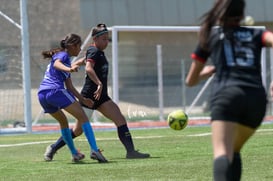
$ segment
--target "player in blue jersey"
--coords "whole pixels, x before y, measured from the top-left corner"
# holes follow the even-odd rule
[[[83,104],[85,110],[88,116],[92,116],[92,110],[97,110],[105,116],[114,122],[117,128],[118,136],[121,142],[124,146],[127,152],[125,157],[128,159],[147,158],[151,156],[146,153],[141,153],[134,148],[134,144],[126,121],[119,108],[111,99],[108,95],[107,90],[108,62],[104,54],[103,50],[107,47],[109,39],[108,34],[108,30],[105,24],[99,24],[92,29],[92,33],[93,43],[88,49],[86,55],[86,76],[85,83],[81,92],[81,93],[85,98],[89,98],[94,101],[94,105],[90,108]],[[52,159],[57,150],[64,146],[65,144],[61,136],[56,143],[51,145],[51,149],[45,151],[45,159]],[[76,125],[72,133],[73,137],[78,136],[82,134],[82,130],[80,126]],[[79,61],[75,64],[82,64],[84,63]]]
[[[89,107],[93,107],[93,102],[91,99],[85,98],[79,93],[73,85],[71,79],[71,72],[77,72],[78,68],[78,65],[74,64],[71,65],[70,58],[72,56],[76,56],[80,53],[81,39],[79,35],[73,34],[68,34],[60,43],[60,48],[53,49],[48,51],[43,51],[42,54],[44,58],[50,58],[51,61],[46,70],[45,75],[39,87],[38,96],[40,103],[43,108],[45,113],[49,113],[53,117],[59,122],[63,139],[68,146],[71,152],[72,156],[72,161],[77,162],[83,159],[85,156],[76,149],[73,142],[67,118],[62,110],[65,110],[76,118],[76,124],[81,127],[90,145],[91,151],[91,158],[96,159],[100,162],[108,162],[101,153],[97,146],[94,134],[92,128],[86,115],[80,104],[81,103]],[[78,100],[77,102],[76,97]]]
[[[261,51],[263,47],[273,47],[273,34],[266,30],[240,26],[240,23],[244,16],[245,0],[216,0],[213,7],[203,16],[199,38],[199,43],[192,56],[193,61],[186,79],[187,86],[193,86],[203,79],[207,78],[214,74],[212,85],[211,104],[211,113],[212,141],[214,158],[213,171],[214,180],[219,181],[223,181],[230,180],[235,181],[240,180],[242,169],[240,151],[249,138],[253,135],[261,123],[266,111],[267,98],[265,89],[262,83],[261,70]],[[209,57],[212,61],[212,65],[205,65]],[[213,27],[218,24],[220,27]]]

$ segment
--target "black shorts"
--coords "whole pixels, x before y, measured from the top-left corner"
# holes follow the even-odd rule
[[[212,121],[215,120],[229,121],[234,122],[253,128],[257,128],[261,123],[265,115],[266,111],[267,97],[264,88],[258,88],[240,87],[234,86],[232,87],[228,87],[220,91],[211,98],[211,117]]]
[[[106,101],[111,100],[111,98],[107,95],[101,95],[100,99],[99,100],[95,100],[94,97],[88,96],[83,93],[81,93],[83,97],[92,99],[94,102],[94,103],[91,109],[96,110],[97,108],[105,102],[108,102]],[[90,109],[90,108],[85,105],[81,103],[82,106]],[[93,95],[92,93],[91,95]]]

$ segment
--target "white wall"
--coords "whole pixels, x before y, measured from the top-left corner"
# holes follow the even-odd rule
[[[99,22],[105,22],[108,26],[119,25],[158,25],[162,26],[179,25],[198,25],[198,21],[200,17],[204,13],[212,6],[214,0],[80,0],[81,16],[81,23],[84,28],[89,28],[95,25]],[[246,14],[253,16],[256,22],[273,22],[273,13],[272,9],[273,5],[273,0],[247,0]]]

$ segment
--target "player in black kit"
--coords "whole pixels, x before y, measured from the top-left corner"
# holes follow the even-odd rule
[[[254,133],[261,123],[266,111],[267,98],[265,88],[263,87],[261,73],[261,48],[266,47],[273,46],[273,34],[266,30],[240,26],[240,23],[244,16],[245,0],[216,0],[212,9],[203,16],[199,38],[199,43],[192,56],[193,61],[186,79],[187,86],[195,86],[200,80],[205,79],[214,74],[211,101],[211,113],[212,141],[214,157],[213,175],[215,181],[223,181],[230,180],[235,181],[240,180],[242,169],[240,151],[245,143]],[[209,57],[212,61],[212,65],[205,65]],[[218,24],[220,27],[213,27]]]
[[[109,40],[108,30],[105,24],[99,24],[92,29],[92,33],[93,43],[87,50],[86,55],[86,62],[80,61],[74,63],[79,65],[85,63],[85,67],[86,73],[85,83],[81,92],[83,97],[92,99],[94,102],[92,109],[88,109],[88,107],[82,104],[84,108],[87,115],[91,117],[93,111],[91,110],[96,110],[102,113],[106,117],[113,121],[117,128],[118,136],[121,142],[124,146],[127,152],[126,157],[127,159],[148,158],[151,156],[146,153],[142,153],[136,150],[125,118],[122,114],[119,108],[116,103],[114,103],[108,95],[107,89],[108,66],[108,62],[104,54],[103,50],[107,47]],[[55,144],[49,145],[44,155],[45,160],[49,161],[53,159],[53,157],[57,150],[64,146],[65,142],[63,140],[61,136]],[[72,131],[71,129],[72,139],[82,134],[82,130],[81,126],[76,124],[74,129]]]

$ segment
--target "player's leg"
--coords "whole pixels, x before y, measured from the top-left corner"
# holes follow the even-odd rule
[[[68,121],[66,117],[62,111],[60,110],[56,111],[58,112],[52,113],[51,112],[51,116],[53,116],[60,124],[62,136],[64,141],[67,145],[70,150],[70,151],[72,155],[72,161],[76,162],[79,161],[84,158],[84,155],[78,152],[74,145],[74,143],[72,139],[70,130],[69,129]],[[71,105],[67,107],[74,107]]]
[[[235,139],[234,142],[234,149],[233,160],[231,164],[232,178],[232,180],[236,181],[240,181],[241,176],[242,172],[242,162],[241,158],[240,151],[249,138],[254,134],[255,130],[255,129],[238,124],[237,126]]]
[[[65,138],[64,137],[65,140],[69,142],[69,147],[73,155],[76,151],[75,150],[74,145],[69,136],[67,133],[69,130],[68,122],[66,117],[63,112],[59,109],[60,105],[68,106],[72,103],[70,99],[68,100],[65,98],[67,97],[62,94],[62,91],[50,90],[43,90],[38,93],[38,95],[39,101],[45,112],[46,113],[50,113],[59,123],[62,131],[61,131]],[[44,155],[44,159],[47,161],[51,161],[55,153],[54,149],[50,146],[48,146]],[[63,139],[62,143],[63,141],[65,146],[65,143]]]
[[[108,100],[99,106],[97,109],[99,111],[106,117],[114,122],[117,127],[118,136],[121,142],[124,146],[127,152],[126,158],[130,159],[137,158],[146,158],[150,157],[150,155],[145,153],[141,153],[135,150],[135,149],[131,134],[127,125],[126,119],[125,118],[122,114],[118,106],[112,100]]]
[[[265,90],[262,88],[258,89],[254,89],[246,88],[244,90],[246,98],[244,102],[245,102],[244,108],[246,108],[246,113],[247,113],[245,118],[241,120],[241,124],[237,124],[236,134],[234,142],[234,152],[233,161],[231,166],[232,172],[232,180],[236,180],[234,181],[240,180],[242,172],[242,162],[241,158],[240,151],[249,138],[253,135],[256,130],[261,123],[264,117],[266,110],[267,100],[267,96]]]
[[[46,150],[44,154],[44,159],[47,161],[52,161],[54,156],[57,152],[60,149],[66,145],[66,144],[62,136],[60,136],[55,143],[51,144],[52,145],[47,146]],[[72,131],[72,129],[70,129],[70,133],[72,137],[72,139],[76,138],[77,136],[81,135],[82,131],[81,133],[77,132],[77,134],[75,134],[74,130],[79,130],[79,129],[75,128],[77,127],[75,124],[75,126]],[[81,129],[82,130],[80,125],[80,131]]]
[[[64,109],[76,118],[76,123],[75,128],[73,132],[80,133],[82,133],[82,131],[85,133],[86,137],[87,138],[92,150],[98,151],[97,145],[96,142],[94,133],[87,116],[81,106],[76,100],[73,104],[74,104],[73,108],[71,109],[72,108]]]
[[[134,150],[134,146],[130,132],[127,125],[126,121],[119,108],[112,100],[108,100],[99,106],[97,109],[99,111],[106,117],[114,122],[117,127],[117,130],[120,141],[122,142],[128,152],[132,151]]]
[[[227,123],[223,125],[216,123],[213,120],[212,126],[214,157],[214,180],[225,180],[230,179],[235,181],[239,181],[241,177],[242,167],[242,163],[240,153],[241,149],[248,139],[252,136],[255,131],[254,129],[238,124],[230,122],[224,122]]]
[[[46,149],[45,153],[44,154],[44,159],[47,161],[52,161],[54,156],[58,150],[65,146],[67,144],[64,141],[62,136],[61,135],[54,144],[49,145]],[[82,128],[82,126],[79,121],[76,121],[74,128],[70,130],[71,132],[72,139],[73,139],[81,135],[83,131]],[[86,113],[87,117],[91,118],[92,116],[93,110],[83,107],[81,108],[83,108],[85,113]]]
[[[213,172],[214,180],[217,181],[225,181],[230,179],[231,177],[231,172],[230,165],[232,161],[233,157],[233,146],[235,131],[236,123],[223,121],[215,120],[213,120],[211,125],[212,129],[212,139],[213,151],[214,159]]]
[[[98,148],[97,145],[94,133],[91,125],[89,121],[87,116],[79,103],[80,102],[75,101],[73,104],[73,107],[68,107],[64,109],[76,118],[76,123],[77,125],[81,125],[83,131],[87,139],[90,146],[91,152],[90,156],[93,160],[94,158],[94,154],[96,157],[95,159],[102,163],[103,162],[107,162],[107,161]]]

